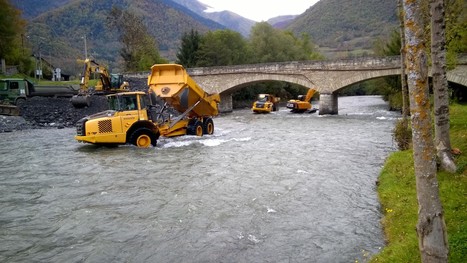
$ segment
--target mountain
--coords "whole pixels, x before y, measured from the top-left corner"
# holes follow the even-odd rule
[[[289,26],[297,16],[298,15],[287,15],[285,16],[280,16],[269,19],[267,22],[275,28],[282,29],[288,28],[286,27]]]
[[[362,50],[367,50],[371,49],[374,39],[383,36],[388,36],[392,30],[398,27],[397,6],[397,1],[379,0],[321,0],[296,18],[286,29],[291,31],[298,35],[307,32],[318,45],[330,48],[335,51]]]
[[[210,7],[196,0],[102,0],[98,1],[78,0],[9,0],[14,5],[23,11],[23,17],[29,21],[25,44],[30,46],[35,54],[47,59],[54,65],[73,72],[80,72],[75,59],[84,57],[84,50],[98,61],[108,65],[115,71],[119,71],[120,60],[118,35],[106,26],[107,13],[115,6],[132,11],[142,17],[151,35],[155,37],[162,56],[172,61],[175,60],[181,37],[184,33],[194,29],[202,34],[210,30],[230,28],[247,37],[255,22],[229,11],[215,12],[208,12]],[[389,35],[390,31],[398,26],[398,20],[396,14],[396,1],[380,0],[321,0],[298,16],[281,16],[267,20],[273,27],[292,31],[297,37],[306,32],[320,47],[320,51],[330,58],[344,56],[350,52],[371,52],[373,42],[376,38]]]
[[[44,58],[57,67],[73,72],[77,71],[76,58],[84,58],[85,40],[88,53],[98,61],[108,65],[118,71],[120,44],[118,40],[118,35],[107,27],[107,15],[113,6],[132,11],[142,18],[147,27],[150,34],[155,36],[162,56],[170,60],[174,60],[182,34],[193,29],[203,34],[209,30],[224,29],[224,26],[200,15],[181,5],[169,0],[103,0],[99,1],[77,0],[52,0],[48,1],[20,0],[12,0],[13,5],[20,7],[28,4],[26,9],[22,10],[25,17],[31,17],[28,22],[27,33],[27,42],[32,48],[35,54]]]
[[[29,20],[40,15],[41,14],[60,7],[65,5],[74,0],[50,0],[46,1],[30,0],[10,0],[11,4],[12,4],[17,8],[22,11],[22,17]]]
[[[245,18],[235,13],[230,11],[212,12],[207,12],[211,7],[198,1],[194,0],[171,0],[181,5],[206,18],[214,21],[222,25],[231,30],[236,31],[242,34],[243,36],[248,37],[252,26],[256,23],[255,21]]]

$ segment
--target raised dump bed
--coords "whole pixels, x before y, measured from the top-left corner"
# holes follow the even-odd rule
[[[151,73],[148,79],[148,85],[150,90],[173,107],[173,108],[182,113],[193,107],[187,114],[188,117],[214,116],[218,115],[218,103],[220,102],[220,98],[219,94],[210,94],[206,92],[200,87],[196,83],[187,73],[185,69],[181,65],[175,64],[156,64],[151,67]]]

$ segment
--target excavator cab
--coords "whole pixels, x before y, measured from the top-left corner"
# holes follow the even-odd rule
[[[119,74],[110,74],[111,82],[111,87],[120,87],[121,84],[123,84],[123,75]]]

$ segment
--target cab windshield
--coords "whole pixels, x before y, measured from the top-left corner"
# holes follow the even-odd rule
[[[133,95],[117,95],[115,96],[109,96],[108,99],[108,104],[109,110],[121,111],[128,110],[136,110],[137,108],[137,96]]]
[[[267,95],[261,94],[259,95],[258,96],[258,101],[263,102],[267,102],[268,100],[268,99]]]

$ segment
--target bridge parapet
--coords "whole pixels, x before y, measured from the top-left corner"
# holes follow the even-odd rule
[[[261,72],[265,73],[270,72],[290,72],[307,71],[311,70],[316,71],[321,71],[332,70],[336,71],[343,70],[364,70],[387,69],[400,68],[400,56],[392,56],[390,57],[362,57],[358,58],[334,60],[330,61],[326,60],[320,61],[297,61],[285,62],[265,63],[255,64],[207,67],[190,68],[186,70],[190,75],[197,76],[205,75],[228,74],[251,73],[256,73]]]

